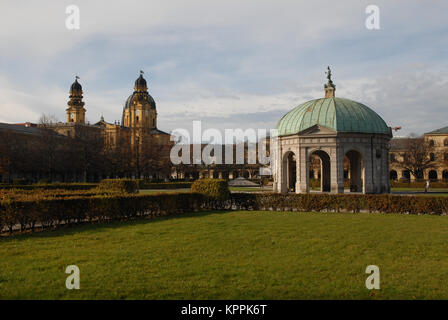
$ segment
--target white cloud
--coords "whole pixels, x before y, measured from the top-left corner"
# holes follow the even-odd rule
[[[88,119],[95,122],[103,113],[107,121],[120,120],[123,103],[132,90],[133,82],[140,69],[144,69],[150,84],[150,92],[157,102],[161,128],[167,130],[189,125],[190,120],[203,118],[211,125],[241,127],[250,126],[273,127],[282,113],[307,100],[321,97],[326,64],[333,65],[338,95],[366,103],[378,112],[391,125],[403,125],[403,132],[424,132],[446,124],[447,79],[445,13],[448,8],[446,1],[375,1],[381,10],[381,30],[375,33],[364,28],[365,8],[371,2],[362,0],[345,0],[343,5],[337,1],[257,0],[214,0],[94,1],[80,0],[76,2],[81,11],[81,30],[72,32],[65,28],[65,7],[73,2],[67,1],[3,1],[0,5],[2,24],[0,31],[0,121],[15,122],[36,121],[41,113],[51,113],[64,120],[69,87],[75,74],[79,74],[84,88]]]

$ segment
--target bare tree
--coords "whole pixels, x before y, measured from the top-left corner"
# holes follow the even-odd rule
[[[435,167],[435,163],[431,156],[434,150],[433,146],[422,137],[417,138],[410,138],[403,142],[403,150],[401,153],[402,159],[393,158],[392,162],[397,164],[400,167],[404,169],[409,171],[415,178],[422,178],[424,170]]]
[[[41,143],[41,153],[44,158],[45,164],[47,170],[47,174],[49,181],[53,181],[56,165],[56,156],[58,145],[58,134],[54,130],[50,129],[58,122],[55,116],[42,114],[39,120],[40,133]]]
[[[84,126],[78,126],[75,131],[75,136],[73,140],[73,144],[72,149],[76,150],[76,157],[77,161],[76,165],[82,174],[82,181],[86,183],[88,175],[94,175],[102,173],[103,169],[102,163],[104,162],[104,138],[100,131],[95,128],[92,128]]]

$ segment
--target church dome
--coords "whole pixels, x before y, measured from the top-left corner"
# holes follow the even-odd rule
[[[70,90],[70,92],[71,94],[75,92],[82,92],[82,87],[77,80],[79,78],[75,78],[75,82],[71,85]]]
[[[124,105],[124,109],[129,108],[135,102],[133,101],[144,103],[149,103],[151,109],[156,109],[156,105],[155,101],[152,96],[148,93],[138,93],[134,92],[127,98]]]
[[[361,103],[347,99],[334,97],[325,98],[308,101],[296,107],[281,118],[277,125],[278,135],[281,136],[296,134],[313,126],[317,125],[331,129],[337,132],[370,133],[391,135],[391,129],[377,113],[365,105]]]
[[[141,73],[139,77],[135,82],[135,86],[142,87],[147,87],[147,83],[145,79],[143,77]]]

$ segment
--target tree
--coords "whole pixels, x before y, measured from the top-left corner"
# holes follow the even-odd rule
[[[429,144],[423,137],[416,138],[409,138],[403,141],[403,153],[401,151],[402,159],[393,158],[391,162],[396,163],[399,167],[409,171],[414,177],[418,179],[423,177],[424,170],[435,167],[435,162],[430,156],[433,152],[434,147]]]
[[[104,153],[104,138],[99,129],[83,126],[78,126],[75,131],[75,137],[74,137],[72,149],[76,151],[76,157],[77,161],[76,165],[82,173],[82,181],[87,182],[88,175],[97,175],[103,173]]]
[[[44,159],[46,170],[49,181],[52,181],[54,177],[56,166],[57,161],[56,160],[57,153],[58,143],[59,138],[57,133],[51,129],[58,121],[54,116],[50,116],[42,114],[39,120],[40,134],[41,153]]]

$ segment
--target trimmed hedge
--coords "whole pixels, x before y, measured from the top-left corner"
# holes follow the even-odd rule
[[[95,188],[99,185],[96,183],[53,183],[51,184],[35,184],[27,185],[15,184],[17,185],[11,184],[0,184],[0,189],[10,190],[10,189],[33,190],[41,189],[50,190],[60,189],[69,190],[90,190]]]
[[[394,181],[396,180],[391,180],[390,184],[392,188],[413,188],[424,189],[426,185],[426,181],[422,181],[404,182]],[[448,189],[448,182],[430,182],[430,188],[436,188],[434,189],[440,188],[444,188]]]
[[[266,210],[295,211],[338,212],[351,212],[355,213],[363,211],[373,213],[423,214],[444,215],[448,214],[448,197],[426,196],[416,196],[394,195],[387,194],[381,195],[315,194],[292,194],[264,193],[260,194],[241,193],[237,194],[232,194],[232,207],[244,210]]]
[[[136,193],[138,192],[138,185],[137,180],[131,179],[103,179],[99,184],[97,189],[101,192],[109,192],[107,191],[113,192]]]
[[[159,183],[151,182],[143,180],[138,180],[138,188],[141,189],[176,189],[187,188],[191,188],[193,182],[188,182],[184,181],[180,182],[161,182]]]
[[[227,180],[221,179],[199,179],[194,182],[191,187],[191,191],[199,193],[217,200],[225,200],[230,197],[230,193],[228,185]]]
[[[20,231],[28,229],[33,230],[38,226],[43,229],[84,222],[101,222],[109,220],[126,220],[145,217],[150,218],[194,211],[199,209],[204,197],[199,194],[180,194],[138,195],[122,195],[87,197],[79,197],[38,200],[2,201],[0,205],[0,230],[7,228],[10,233],[18,226]]]
[[[76,191],[61,189],[50,190],[40,189],[34,190],[12,189],[5,190],[1,188],[0,193],[0,201],[13,200],[30,200],[37,201],[47,199],[61,198],[80,197],[88,197],[102,195],[107,194],[109,195],[115,193],[110,191],[106,191],[102,192],[96,189],[86,190],[74,190]],[[114,192],[117,194],[120,194],[120,192]]]
[[[321,180],[319,179],[315,179],[313,178],[309,180],[310,188],[315,189],[320,189],[321,185]],[[345,188],[349,188],[350,186],[350,179],[344,179],[344,186]]]
[[[34,230],[37,225],[43,229],[76,223],[109,221],[114,220],[118,221],[141,218],[151,218],[201,210],[260,210],[318,212],[354,212],[413,214],[447,215],[448,211],[448,197],[384,195],[348,195],[326,194],[289,194],[267,193],[235,193],[225,200],[221,200],[216,197],[211,197],[198,193],[167,193],[154,195],[128,194],[65,197],[37,199],[21,199],[3,198],[0,204],[0,230],[8,229],[10,233],[17,229],[23,231],[27,229]]]

